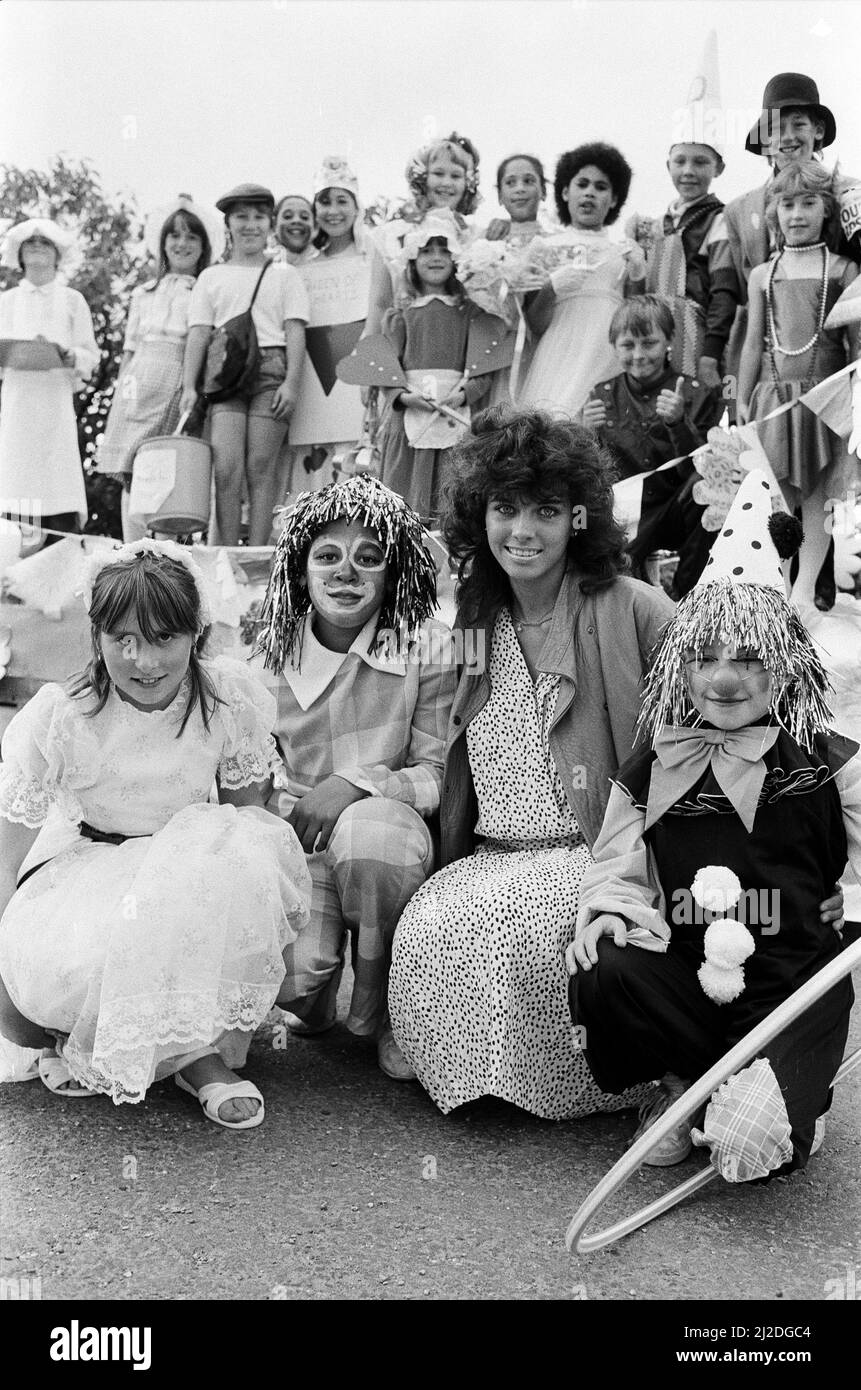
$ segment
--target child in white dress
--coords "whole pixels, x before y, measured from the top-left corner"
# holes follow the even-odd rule
[[[86,596],[92,625],[94,656],[87,669],[64,686],[48,683],[15,717],[4,735],[0,776],[0,909],[0,1035],[21,1047],[48,1048],[30,1065],[50,1089],[71,1095],[105,1092],[117,1103],[141,1101],[152,1082],[176,1072],[178,1085],[197,1096],[208,1118],[229,1128],[249,1128],[263,1121],[263,1097],[250,1082],[239,1082],[230,1068],[243,1065],[251,1035],[273,1004],[284,973],[282,952],[308,920],[309,876],[295,833],[263,810],[259,789],[277,755],[271,734],[276,702],[237,661],[201,658],[209,621],[202,577],[187,553],[175,545],[144,540],[94,559]],[[217,782],[219,805],[209,800]]]

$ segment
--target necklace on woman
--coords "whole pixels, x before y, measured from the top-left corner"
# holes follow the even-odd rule
[[[766,284],[765,296],[766,302],[768,343],[772,354],[778,353],[786,357],[798,357],[803,355],[817,344],[825,321],[830,259],[828,247],[824,241],[806,246],[782,248],[771,264]],[[774,319],[772,285],[776,271],[785,251],[811,251],[821,249],[823,256],[822,279],[816,329],[812,337],[802,347],[790,349],[781,345],[778,340]]]
[[[512,616],[515,632],[519,633],[526,628],[541,628],[550,622],[553,616],[553,609],[547,615],[537,620],[529,620],[518,618],[512,611]]]

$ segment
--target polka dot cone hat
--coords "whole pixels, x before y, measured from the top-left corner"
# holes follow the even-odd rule
[[[768,528],[768,522],[773,512],[771,485],[762,470],[755,469],[747,473],[733,502],[724,524],[712,548],[709,558],[695,588],[723,578],[740,584],[753,583],[776,589],[783,595],[786,591],[780,558]]]

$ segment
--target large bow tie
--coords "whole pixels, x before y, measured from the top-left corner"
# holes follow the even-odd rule
[[[738,814],[748,832],[752,831],[759,798],[766,772],[763,756],[776,742],[780,730],[774,726],[748,726],[736,731],[702,728],[669,727],[662,731],[655,744],[656,760],[653,766],[644,828],[649,828],[702,777],[709,767],[719,786]]]

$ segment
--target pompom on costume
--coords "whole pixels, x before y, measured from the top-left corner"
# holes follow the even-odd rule
[[[601,1088],[616,1092],[650,1076],[697,1077],[842,949],[841,938],[818,914],[849,863],[861,874],[861,761],[856,743],[829,730],[828,681],[814,644],[786,598],[780,562],[790,548],[787,522],[773,514],[768,479],[755,469],[744,479],[699,583],[680,603],[653,659],[639,723],[652,745],[629,760],[616,775],[603,827],[581,893],[577,935],[604,912],[624,919],[630,951],[598,938],[598,966],[572,980],[572,1011],[587,1031],[587,1060]],[[730,1182],[803,1168],[813,1148],[816,1123],[830,1104],[830,1085],[843,1055],[853,994],[848,978],[829,991],[713,1097],[693,1143],[709,1149],[713,1166]],[[757,687],[768,704],[765,720],[733,728],[731,713],[720,727],[710,727],[691,700],[685,667],[722,643],[737,668],[734,700],[748,699],[749,666],[771,677],[771,687]]]
[[[260,808],[209,802],[214,779],[225,793],[267,780],[278,755],[271,734],[276,711],[273,698],[238,661],[198,658],[212,691],[208,720],[192,695],[189,671],[167,708],[143,709],[123,698],[112,682],[99,709],[93,684],[76,693],[49,683],[13,718],[4,736],[0,791],[0,815],[38,832],[0,925],[0,974],[20,1013],[58,1037],[57,1051],[78,1082],[119,1102],[140,1102],[153,1082],[203,1056],[217,1051],[229,1067],[242,1065],[251,1036],[273,1004],[284,973],[282,952],[308,920],[310,880],[296,834]],[[205,593],[194,562],[172,545],[145,541],[95,558],[85,582],[88,606],[111,582],[110,571],[137,567],[144,588],[152,574],[182,563],[198,586],[200,627],[209,620]]]

